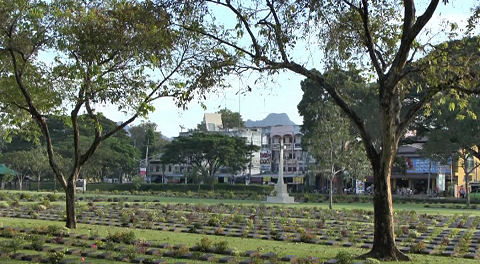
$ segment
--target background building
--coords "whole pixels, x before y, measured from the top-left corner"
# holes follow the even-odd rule
[[[272,184],[276,182],[278,173],[279,163],[279,148],[281,140],[285,144],[284,158],[284,180],[290,188],[300,189],[303,185],[305,173],[308,169],[307,153],[303,152],[301,145],[301,139],[300,126],[296,125],[291,122],[286,114],[270,114],[264,120],[256,121],[246,121],[247,128],[223,129],[222,126],[221,114],[212,114],[206,113],[203,122],[208,133],[222,133],[232,136],[244,138],[247,144],[258,146],[259,150],[253,153],[246,170],[240,172],[235,175],[230,174],[221,169],[216,175],[218,182],[266,184]],[[154,182],[168,182],[185,183],[186,174],[191,170],[188,164],[176,164],[162,165],[160,162],[160,155],[149,158],[149,163],[148,174]],[[192,131],[180,133],[181,136],[186,136],[194,132]]]
[[[448,163],[442,163],[424,156],[421,151],[426,139],[419,139],[412,143],[399,146],[397,153],[397,157],[401,162],[405,162],[404,166],[395,166],[392,170],[392,188],[394,193],[403,188],[414,190],[414,193],[421,194],[427,194],[428,190],[440,192],[447,190],[449,186],[452,186],[452,179],[454,184],[457,184],[454,178],[451,177],[451,161]]]

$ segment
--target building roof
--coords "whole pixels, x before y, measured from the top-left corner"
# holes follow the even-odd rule
[[[17,173],[13,170],[9,168],[4,164],[0,164],[0,175],[6,175],[4,174],[12,175],[16,175]]]
[[[401,145],[398,147],[397,154],[401,155],[410,154],[419,154],[418,152],[422,150],[423,148],[423,143],[411,143],[413,144],[409,144]]]
[[[207,131],[218,131],[218,130],[223,128],[222,118],[220,113],[206,113],[204,114],[204,118],[205,126]]]

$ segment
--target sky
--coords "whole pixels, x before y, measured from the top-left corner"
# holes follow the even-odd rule
[[[252,85],[258,76],[245,76],[240,79],[236,77],[228,78],[231,88],[207,95],[207,99],[202,101],[208,109],[203,109],[198,101],[191,102],[186,110],[177,108],[171,98],[161,98],[154,103],[155,111],[149,115],[148,121],[156,123],[160,132],[167,137],[175,137],[183,129],[195,128],[203,119],[203,114],[217,111],[226,107],[232,111],[240,113],[244,120],[260,120],[264,118],[270,113],[286,113],[294,123],[301,125],[303,121],[297,110],[297,106],[302,97],[300,83],[305,77],[289,72],[284,72],[277,76],[273,82],[267,82],[260,85]],[[441,4],[427,27],[435,31],[444,25],[440,22],[444,19],[457,22],[461,29],[466,26],[466,20],[469,16],[471,7],[479,3],[479,0],[450,0],[448,4]],[[315,65],[312,55],[304,50],[295,50],[296,55],[307,59],[309,67],[319,69],[322,65]],[[116,121],[127,119],[120,113],[107,108],[103,111],[107,117]],[[421,12],[426,1],[416,1],[418,5],[417,14]],[[239,89],[243,90],[248,85],[253,88],[251,92],[238,94]],[[148,120],[137,119],[134,125]]]

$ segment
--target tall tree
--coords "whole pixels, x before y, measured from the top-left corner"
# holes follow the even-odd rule
[[[215,176],[220,167],[228,167],[234,172],[240,170],[245,169],[248,162],[250,153],[256,149],[246,143],[244,138],[236,137],[232,137],[227,135],[215,133],[206,133],[196,132],[189,136],[181,136],[176,138],[166,146],[160,161],[164,164],[185,164],[192,167],[193,171],[204,178],[204,180],[210,182],[212,190],[214,189]]]
[[[29,174],[30,170],[28,162],[30,161],[28,151],[15,151],[13,152],[9,152],[4,155],[3,154],[2,161],[4,163],[16,172],[15,177],[18,189],[21,190],[23,189],[23,183],[26,178]]]
[[[158,6],[149,1],[137,1],[133,0],[83,1],[64,0],[44,1],[15,0],[3,2],[0,11],[0,31],[1,87],[0,100],[3,110],[14,117],[8,119],[10,126],[20,128],[28,115],[35,122],[44,138],[50,165],[58,181],[66,193],[66,228],[76,228],[75,202],[75,182],[86,162],[92,157],[99,145],[140,116],[144,116],[153,110],[152,103],[156,98],[170,96],[175,98],[178,106],[182,106],[196,95],[201,94],[221,81],[224,74],[228,73],[232,60],[222,47],[213,47],[208,39],[200,38],[195,33],[182,31],[176,24],[192,23],[200,17],[168,5],[170,1],[161,1]],[[73,131],[70,148],[74,153],[69,171],[62,170],[55,158],[55,151],[47,121],[50,115],[62,111],[69,111],[68,121]],[[101,116],[95,109],[102,105],[115,106],[129,118],[110,129],[104,128],[99,120]],[[79,116],[82,112],[86,113],[87,119],[92,125],[94,132],[86,149],[82,149]]]
[[[9,182],[15,178],[15,176],[16,172],[6,166],[4,165],[6,164],[0,164],[0,171],[1,175],[0,180],[0,189],[2,189],[3,190],[5,186],[5,183]]]
[[[452,100],[447,100],[442,104],[435,107],[431,112],[429,122],[422,125],[424,133],[420,134],[428,139],[422,151],[428,156],[442,158],[445,162],[448,158],[453,159],[452,155],[456,157],[459,165],[461,166],[464,172],[464,178],[466,195],[465,197],[467,206],[470,206],[469,187],[469,176],[474,169],[479,165],[469,161],[475,158],[480,159],[480,123],[477,118],[480,114],[480,99],[477,95],[468,99],[466,110],[455,106]]]
[[[31,149],[27,152],[28,158],[28,159],[24,161],[27,165],[30,173],[33,176],[35,176],[37,183],[37,191],[40,191],[40,184],[42,175],[46,174],[50,169],[48,165],[48,158],[44,147],[42,146],[37,146],[32,149]]]
[[[365,151],[357,133],[349,120],[343,113],[340,108],[336,106],[329,94],[317,88],[315,83],[308,79],[301,82],[301,87],[304,94],[298,106],[299,113],[303,116],[304,120],[302,128],[304,135],[302,143],[307,151],[316,159],[316,170],[327,176],[330,185],[329,192],[329,208],[332,209],[333,199],[333,182],[335,178],[345,174],[360,175],[364,177],[370,170],[370,166]],[[366,84],[362,79],[352,73],[348,73],[340,71],[332,71],[324,76],[332,82],[337,81],[339,86],[344,89]],[[356,162],[351,162],[355,159]]]
[[[225,129],[232,128],[241,128],[245,127],[245,123],[243,120],[241,115],[237,112],[233,112],[230,110],[225,108],[217,112],[217,113],[221,114],[223,128]]]
[[[250,1],[206,0],[198,2],[199,12],[207,9],[209,13],[224,17],[226,11],[236,18],[236,23],[223,23],[220,18],[199,28],[197,24],[183,24],[185,28],[205,35],[234,51],[236,56],[241,56],[239,64],[243,68],[262,72],[275,73],[287,70],[310,78],[320,89],[324,89],[355,125],[361,137],[374,173],[374,238],[372,250],[364,256],[382,259],[409,260],[407,256],[398,249],[395,242],[391,182],[391,167],[401,138],[412,121],[425,106],[449,92],[461,96],[479,91],[476,87],[477,74],[472,71],[474,64],[478,64],[478,50],[460,59],[450,56],[451,49],[445,49],[419,63],[415,61],[422,51],[427,52],[441,48],[431,43],[421,43],[418,37],[432,17],[441,0],[429,0],[425,8],[418,8],[413,0],[393,1],[346,0],[336,1],[284,1],[262,0]],[[347,99],[348,93],[342,93],[338,87],[329,83],[319,72],[308,68],[310,57],[319,60],[323,53],[327,67],[332,63],[338,63],[345,68],[353,65],[375,79],[376,99],[379,106],[378,117],[378,142],[367,128],[365,120]],[[307,48],[311,56],[298,56],[297,50]],[[418,90],[416,98],[405,97],[410,90]],[[420,73],[421,78],[406,80],[413,72]],[[190,5],[195,3],[189,2],[183,4]],[[416,10],[422,10],[419,15]]]
[[[147,143],[149,147],[149,154],[158,154],[161,150],[168,142],[158,130],[157,132],[157,124],[150,122],[146,122],[129,128],[129,133],[134,145],[139,151],[141,155],[145,156]]]

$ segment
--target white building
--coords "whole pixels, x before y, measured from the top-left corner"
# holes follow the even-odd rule
[[[234,129],[223,129],[222,125],[221,114],[205,114],[204,118],[204,122],[207,132],[216,133],[223,133],[232,136],[244,138],[246,143],[258,146],[259,150],[253,153],[250,162],[245,170],[233,175],[225,170],[220,169],[216,175],[219,182],[233,182],[242,183],[249,182],[257,184],[271,184],[275,182],[278,174],[279,162],[279,151],[280,141],[283,141],[286,148],[284,151],[284,181],[289,185],[303,185],[305,173],[308,169],[310,156],[302,150],[301,142],[302,136],[299,125],[283,125]],[[148,175],[150,175],[154,181],[161,182],[185,182],[185,173],[191,170],[188,164],[180,164],[162,165],[159,161],[159,157],[152,157],[149,162]],[[186,136],[192,133],[193,131],[181,133],[181,136]]]

